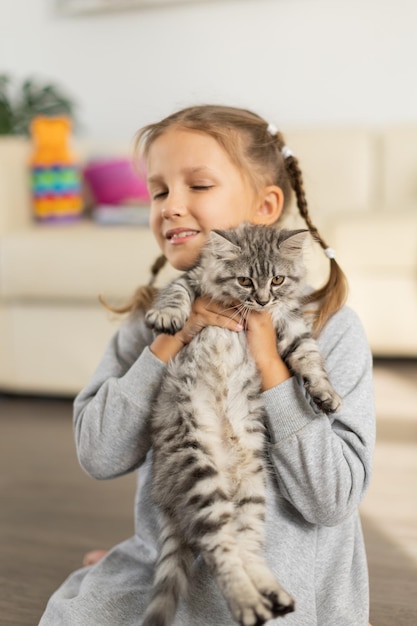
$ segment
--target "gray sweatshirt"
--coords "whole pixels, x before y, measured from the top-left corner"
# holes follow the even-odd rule
[[[268,418],[270,467],[268,480],[266,557],[281,584],[296,598],[296,612],[268,623],[290,626],[367,626],[369,602],[367,565],[358,511],[358,506],[369,484],[375,438],[375,424],[371,355],[361,324],[353,311],[345,307],[330,319],[318,340],[325,359],[332,383],[343,399],[342,410],[330,418],[318,411],[311,403],[300,381],[294,377],[263,393]],[[150,447],[149,418],[152,403],[167,367],[151,353],[148,347],[153,338],[140,315],[123,324],[111,341],[93,377],[74,402],[74,429],[79,460],[84,470],[97,479],[115,478],[140,467],[135,509],[135,536],[114,547],[99,564],[75,571],[52,596],[40,624],[44,626],[139,626],[149,595],[157,553],[159,515],[150,497],[152,454]],[[189,598],[180,602],[174,626],[230,626],[234,624],[224,600],[202,559],[196,558]]]

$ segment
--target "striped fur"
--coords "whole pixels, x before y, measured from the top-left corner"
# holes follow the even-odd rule
[[[265,450],[266,437],[260,378],[246,344],[245,333],[235,333],[218,327],[210,326],[205,328],[170,362],[151,419],[153,450],[153,497],[162,512],[161,546],[151,598],[142,626],[169,626],[174,619],[178,596],[187,594],[187,582],[195,555],[201,554],[212,571],[236,621],[245,626],[258,625],[294,610],[294,601],[278,583],[264,560],[265,490],[266,467]],[[306,231],[288,231],[256,226],[244,225],[232,230],[212,233],[197,265],[161,292],[154,306],[147,314],[147,324],[159,332],[175,333],[182,327],[190,314],[192,302],[197,295],[206,295],[224,304],[226,309],[240,302],[239,311],[244,318],[251,310],[270,310],[276,328],[278,348],[291,370],[302,378],[315,403],[327,413],[338,409],[341,401],[329,383],[321,356],[302,316],[300,305],[305,273],[301,253]]]

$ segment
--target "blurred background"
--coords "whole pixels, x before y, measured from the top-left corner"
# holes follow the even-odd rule
[[[412,0],[51,0],[1,0],[0,9],[0,447],[2,509],[0,519],[0,623],[27,626],[37,623],[47,598],[69,572],[80,564],[84,550],[110,546],[133,532],[131,514],[134,485],[133,476],[99,485],[83,475],[77,463],[71,432],[71,399],[87,382],[120,320],[100,306],[99,293],[114,305],[125,302],[138,285],[147,282],[150,265],[158,252],[147,227],[148,201],[141,170],[132,169],[134,135],[140,127],[188,105],[203,103],[229,104],[252,109],[283,130],[302,166],[312,217],[335,251],[351,285],[350,304],[362,318],[374,357],[378,436],[373,483],[361,509],[369,555],[373,626],[412,625],[417,623],[417,286],[417,90],[414,70],[417,56],[417,4]],[[328,267],[312,245],[306,253],[312,284],[322,284]],[[44,117],[31,127],[31,121],[41,113]]]
[[[2,0],[0,8],[0,67],[16,76],[38,75],[60,83],[73,95],[79,105],[83,131],[93,138],[128,139],[143,124],[195,102],[231,103],[253,109],[282,126],[322,124],[380,124],[415,121],[417,108],[417,92],[413,78],[415,72],[417,7],[413,0],[349,0],[188,0],[181,2],[157,0],[136,1],[137,9],[128,11],[77,13],[76,8],[96,6],[116,7],[123,2],[115,0]]]

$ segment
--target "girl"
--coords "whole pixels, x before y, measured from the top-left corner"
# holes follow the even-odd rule
[[[174,336],[161,334],[155,338],[143,322],[143,311],[152,296],[152,288],[139,289],[130,307],[131,315],[112,340],[90,382],[74,401],[74,427],[80,465],[96,479],[112,478],[141,467],[135,510],[136,535],[114,548],[96,563],[72,574],[50,600],[40,624],[44,626],[140,626],[149,596],[158,549],[158,515],[150,496],[152,458],[148,426],[151,407],[169,361],[206,325],[216,325],[247,334],[248,345],[261,375],[270,438],[269,461],[273,476],[269,482],[266,547],[268,563],[285,589],[296,598],[296,611],[284,617],[287,626],[366,626],[368,622],[368,576],[358,506],[369,484],[374,443],[374,413],[370,353],[360,322],[351,310],[343,306],[346,295],[344,276],[334,258],[310,220],[298,163],[275,128],[250,111],[220,106],[190,107],[141,130],[137,141],[147,162],[148,184],[151,197],[151,228],[164,256],[153,267],[153,279],[165,259],[175,268],[185,270],[194,264],[211,229],[234,227],[244,221],[273,227],[285,215],[293,189],[301,216],[330,259],[330,279],[322,289],[309,295],[307,302],[314,303],[314,328],[334,386],[343,399],[343,408],[331,418],[315,410],[296,378],[292,376],[277,351],[275,335],[268,312],[249,315],[246,328],[214,302],[197,299],[185,327]],[[180,602],[174,626],[232,626],[231,614],[201,558],[195,561],[189,598]]]

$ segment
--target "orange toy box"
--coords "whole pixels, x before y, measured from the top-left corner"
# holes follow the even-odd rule
[[[31,125],[31,134],[34,147],[30,160],[33,207],[35,218],[42,221],[72,220],[80,217],[83,207],[81,188],[81,176],[79,166],[69,147],[69,140],[71,125],[70,119],[64,116],[50,118],[42,116],[33,118]]]

